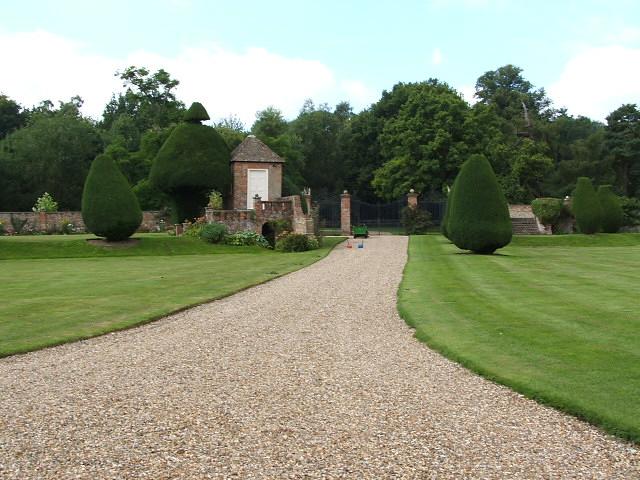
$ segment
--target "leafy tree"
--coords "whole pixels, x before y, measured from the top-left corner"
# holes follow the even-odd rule
[[[179,85],[179,81],[171,78],[170,74],[162,69],[152,74],[149,70],[143,67],[130,66],[121,72],[116,72],[115,76],[121,79],[126,90],[116,96],[114,95],[105,108],[101,128],[110,131],[114,123],[122,114],[134,120],[137,130],[141,133],[153,128],[163,128],[179,122],[182,118],[184,110],[184,104],[176,99],[175,88]]]
[[[317,109],[313,103],[307,99],[299,115],[291,124],[291,131],[300,138],[301,149],[305,162],[301,173],[309,186],[316,191],[336,192],[342,189],[343,164],[339,149],[339,140],[342,132],[352,115],[350,106],[346,103],[339,104],[333,113],[327,104],[322,104]]]
[[[606,233],[617,233],[622,226],[624,213],[620,202],[620,198],[614,193],[610,185],[601,185],[598,189],[597,194],[601,209],[602,215],[602,222],[601,220],[602,231]]]
[[[526,107],[528,114],[534,117],[546,116],[551,114],[550,108],[551,102],[547,97],[544,89],[534,89],[533,85],[523,77],[521,68],[509,64],[492,71],[488,71],[477,79],[475,90],[475,94],[480,103],[492,106],[498,115],[508,121],[515,122],[514,127],[518,127],[521,132],[525,130],[523,103]]]
[[[222,137],[213,128],[201,124],[201,121],[208,119],[208,115],[200,103],[194,103],[185,114],[185,121],[176,127],[156,155],[150,174],[151,185],[166,194],[171,200],[173,222],[177,223],[199,216],[207,202],[207,195],[214,188],[226,196],[230,190],[231,181],[229,168],[230,152]]]
[[[134,233],[141,223],[143,216],[137,199],[124,176],[119,170],[114,160],[107,155],[101,154],[93,161],[84,186],[82,198],[82,216],[88,230],[97,236],[104,237],[109,241],[121,241],[126,239]]]
[[[225,118],[216,123],[215,127],[217,131],[222,137],[231,151],[237,147],[246,137],[248,132],[240,119],[234,116]]]
[[[512,227],[507,203],[490,164],[484,156],[476,154],[470,157],[462,166],[455,182],[455,188],[451,191],[450,199],[447,232],[451,241],[459,248],[483,254],[490,254],[510,243],[512,236]]]
[[[590,234],[596,233],[601,228],[602,218],[602,211],[598,197],[590,179],[586,177],[580,177],[577,181],[576,187],[573,193],[573,197],[572,210],[581,233]]]
[[[302,149],[301,139],[293,132],[279,110],[273,107],[260,111],[256,115],[256,120],[251,128],[251,132],[285,160],[283,183],[283,195],[299,194],[303,187],[308,186],[302,174],[305,161]]]
[[[0,94],[0,140],[7,136],[10,133],[24,126],[26,122],[27,117],[26,113],[19,104],[5,95]]]
[[[53,109],[50,101],[45,109],[40,109],[31,113],[28,125],[10,134],[0,142],[0,172],[6,183],[0,190],[0,209],[7,211],[28,211],[43,191],[49,192],[58,202],[61,210],[79,210],[83,184],[92,160],[104,147],[97,129],[93,123],[80,115],[77,97],[70,102],[62,103],[58,109]]]
[[[470,108],[456,91],[451,89],[448,85],[433,79],[410,88],[408,97],[396,116],[386,121],[379,139],[382,154],[386,161],[376,172],[372,183],[378,195],[388,199],[397,198],[411,188],[425,192],[432,190],[441,191],[442,185],[448,183],[453,179],[458,168],[469,151],[468,145],[464,141],[464,124]]]
[[[606,142],[611,163],[616,172],[618,185],[622,193],[626,196],[635,196],[640,194],[640,113],[635,104],[625,104],[618,108],[607,117]]]

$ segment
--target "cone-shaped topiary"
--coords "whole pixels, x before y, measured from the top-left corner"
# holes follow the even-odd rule
[[[203,121],[209,120],[210,118],[206,110],[202,104],[198,102],[194,102],[190,107],[185,113],[184,118],[185,121],[191,123],[199,123]]]
[[[622,225],[623,221],[623,210],[618,196],[613,191],[611,185],[601,185],[598,189],[597,194],[602,212],[601,225],[602,231],[606,233],[614,233],[618,232]]]
[[[602,211],[598,197],[590,179],[587,177],[579,177],[573,195],[572,209],[576,222],[581,233],[590,234],[596,233],[601,228]]]
[[[180,223],[187,219],[191,220],[199,216],[207,203],[207,193],[214,189],[226,197],[231,186],[230,159],[230,152],[224,140],[213,128],[200,124],[200,120],[209,118],[206,111],[202,105],[194,103],[187,113],[185,122],[178,125],[172,132],[155,157],[150,174],[150,181],[157,189],[167,194],[172,204],[172,218],[175,223]]]
[[[102,154],[94,159],[85,182],[82,200],[82,216],[88,230],[97,236],[104,237],[109,241],[118,241],[125,240],[133,234],[142,222],[142,212],[137,199],[124,175],[120,171],[112,157]]]
[[[483,155],[473,155],[463,164],[455,182],[455,188],[450,192],[448,209],[449,213],[447,232],[451,241],[461,249],[470,250],[475,253],[490,254],[496,250],[509,244],[512,238],[512,227],[507,203],[490,164]]]

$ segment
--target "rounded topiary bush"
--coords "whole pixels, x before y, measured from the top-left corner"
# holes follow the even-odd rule
[[[512,238],[512,227],[507,203],[503,192],[498,183],[492,168],[487,159],[482,155],[472,155],[462,166],[455,182],[455,187],[449,196],[447,232],[451,241],[461,249],[474,251],[474,253],[489,254],[500,248],[509,244]]]
[[[623,223],[623,214],[624,214],[619,197],[614,193],[610,185],[603,185],[598,188],[597,194],[601,209],[601,227],[603,232],[608,233],[615,233],[619,231]]]
[[[221,193],[223,197],[230,191],[231,175],[229,166],[230,152],[224,139],[211,127],[200,124],[200,121],[208,119],[208,115],[202,104],[194,103],[185,115],[185,121],[174,129],[155,157],[150,174],[150,180],[153,186],[165,193],[171,199],[172,219],[175,224],[198,217],[207,203],[209,192],[214,189]]]
[[[533,200],[531,204],[533,213],[543,225],[553,225],[557,223],[563,210],[564,203],[562,199],[554,198],[538,198]]]
[[[101,154],[93,161],[85,182],[82,200],[82,217],[88,230],[97,236],[104,237],[109,241],[119,241],[127,239],[135,232],[142,222],[142,212],[137,198],[133,192],[127,180],[110,156]]]
[[[598,232],[601,226],[602,215],[602,211],[598,197],[590,179],[587,177],[580,177],[577,181],[576,187],[573,193],[572,209],[576,222],[581,233],[592,234]]]

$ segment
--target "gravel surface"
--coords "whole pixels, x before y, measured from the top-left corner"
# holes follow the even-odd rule
[[[327,258],[303,270],[229,297],[139,328],[50,349],[0,360],[0,479],[249,478],[640,478],[640,453],[637,448],[607,436],[594,427],[543,406],[470,373],[419,343],[395,311],[396,293],[406,259],[406,237],[391,236],[366,239],[364,250],[338,247]]]

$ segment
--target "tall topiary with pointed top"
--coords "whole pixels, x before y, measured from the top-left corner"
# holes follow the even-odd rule
[[[579,177],[573,195],[572,209],[576,222],[581,233],[589,234],[593,234],[599,231],[601,227],[602,215],[602,211],[598,197],[589,177]]]
[[[135,232],[142,222],[142,213],[138,201],[127,180],[109,155],[101,154],[94,159],[85,182],[82,199],[82,216],[87,229],[97,236],[104,237],[110,241],[119,241],[127,239]]]
[[[487,159],[482,155],[472,155],[462,166],[449,197],[447,232],[451,241],[460,248],[482,254],[491,254],[496,250],[509,244],[512,238],[512,227],[507,203],[503,192],[498,183],[493,170]]]
[[[202,125],[201,122],[210,118],[201,103],[195,102],[185,113],[184,122],[176,126],[155,157],[150,174],[150,182],[171,199],[173,223],[180,223],[187,219],[191,220],[200,216],[207,203],[207,195],[213,189],[222,193],[223,197],[227,196],[231,186],[230,152],[223,138],[211,127]]]
[[[623,221],[623,210],[620,202],[620,198],[614,193],[610,185],[601,185],[598,189],[597,194],[601,209],[602,216],[601,223],[602,231],[606,233],[614,233],[618,232],[622,225]]]

